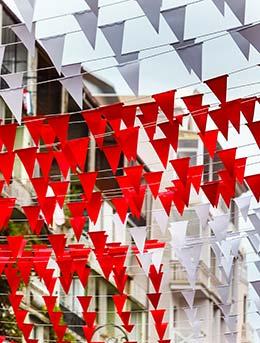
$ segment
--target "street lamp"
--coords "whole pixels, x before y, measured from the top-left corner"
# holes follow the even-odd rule
[[[125,342],[129,342],[129,341],[128,337],[126,333],[120,326],[112,324],[106,324],[98,327],[94,330],[93,335],[97,332],[106,327],[111,326],[117,329],[122,332],[122,337],[118,338],[114,337],[109,337],[104,341],[107,343],[116,343]]]

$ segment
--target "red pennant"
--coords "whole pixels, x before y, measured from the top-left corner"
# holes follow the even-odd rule
[[[133,324],[129,324],[127,325],[122,325],[123,328],[129,333],[133,330],[134,326]],[[130,341],[129,343],[131,343]]]
[[[255,197],[258,202],[259,202],[260,198],[260,174],[257,174],[255,175],[246,176],[245,178],[245,182],[246,181],[248,185]]]
[[[115,265],[115,267],[113,269],[114,274],[114,278],[118,292],[123,293],[124,291],[125,286],[128,279],[128,277],[126,273],[126,268],[124,267],[120,269],[117,268],[117,265]]]
[[[57,296],[43,296],[43,298],[45,302],[48,312],[48,313],[52,313],[54,310],[55,305],[56,307]]]
[[[213,207],[217,207],[218,202],[220,193],[220,189],[219,188],[220,186],[219,181],[210,181],[212,182],[208,182],[203,185],[201,185],[201,187],[205,194],[208,199],[212,205]]]
[[[256,101],[256,97],[251,97],[253,98],[247,98],[242,100],[240,104],[241,108],[241,112],[242,112],[244,116],[247,121],[247,123],[252,123],[254,118],[255,108]]]
[[[97,177],[98,172],[89,172],[85,173],[79,174],[79,178],[85,194],[87,200],[91,200],[92,196]]]
[[[163,207],[164,207],[165,211],[168,215],[169,217],[170,213],[173,199],[173,192],[171,191],[167,191],[159,193],[159,198]]]
[[[156,129],[156,127],[158,115],[159,109],[158,111],[158,106],[156,103],[152,102],[153,103],[148,103],[140,104],[139,107],[143,114],[142,115],[138,115],[138,118],[141,122],[150,140],[152,140],[154,136]]]
[[[107,256],[98,256],[97,258],[100,266],[104,275],[104,276],[108,281],[110,276],[110,275],[112,271],[113,265],[113,261],[112,259],[108,259]]]
[[[165,309],[160,309],[156,310],[151,310],[150,313],[152,314],[155,324],[160,324],[164,321],[163,320],[165,313]]]
[[[220,177],[224,178],[220,181],[219,192],[227,206],[229,209],[231,200],[235,195],[235,188],[234,186],[235,182],[236,181],[231,178],[230,177],[226,171],[221,171],[225,174],[227,174],[227,179],[231,179],[232,180],[231,183],[233,186],[233,190],[232,187],[227,181],[223,175]]]
[[[21,277],[26,285],[28,285],[30,281],[30,277],[32,268],[33,266],[33,262],[31,257],[27,257],[29,258],[22,258],[22,261],[20,258],[17,264],[20,271]]]
[[[232,175],[234,174],[234,169],[236,152],[237,148],[232,148],[230,149],[229,149],[218,151],[218,155],[220,158],[225,167],[231,176]]]
[[[105,130],[106,132],[107,123],[106,119],[102,118],[101,116],[100,109],[94,109],[94,110],[82,112],[82,115],[87,124],[89,129],[94,137],[96,142],[100,149],[102,149],[103,145]]]
[[[77,296],[78,299],[80,303],[83,310],[83,312],[87,312],[92,298],[92,296]]]
[[[55,141],[55,137],[56,137],[55,133],[51,126],[48,124],[44,123],[41,127],[41,137],[46,145],[47,145],[47,148],[51,148],[53,145]]]
[[[246,165],[247,158],[246,157],[244,158],[236,159],[235,162],[235,167],[234,172],[237,179],[240,184],[243,184],[244,180],[245,169]]]
[[[7,280],[11,290],[11,293],[16,293],[20,284],[21,279],[16,268],[15,270],[11,264],[7,264],[7,265],[5,268],[4,272],[6,276]]]
[[[128,210],[128,204],[125,198],[123,197],[121,198],[112,198],[111,200],[113,204],[115,207],[116,211],[118,214],[123,224],[125,221]]]
[[[100,107],[99,109],[101,113],[108,121],[110,125],[116,133],[120,129],[121,121],[121,113],[123,105],[122,103],[115,103],[113,104],[112,104]]]
[[[95,224],[96,224],[99,214],[102,204],[102,197],[100,192],[96,192],[94,193],[93,193],[90,201],[86,202],[86,207],[88,215],[91,221]]]
[[[184,157],[186,158],[181,158],[173,160],[170,161],[179,178],[182,182],[185,185],[187,181],[188,171],[189,169],[190,157]]]
[[[7,226],[13,211],[13,207],[14,209],[16,199],[12,198],[0,198],[0,230]]]
[[[219,100],[221,103],[225,103],[226,102],[227,88],[227,81],[228,75],[223,75],[206,81],[204,81],[211,90]]]
[[[26,243],[26,241],[23,236],[7,236],[8,246],[11,251],[11,253],[14,258],[21,257],[25,247]]]
[[[156,102],[164,113],[170,122],[172,122],[173,121],[174,111],[175,96],[176,90],[172,90],[170,91],[169,91],[153,95],[152,97],[154,98]]]
[[[188,178],[192,184],[197,193],[199,193],[201,183],[202,179],[203,171],[204,171],[204,167],[203,165],[199,165],[197,166],[193,166],[189,168],[188,174]]]
[[[64,204],[65,198],[66,197],[69,186],[69,182],[67,181],[59,181],[55,182],[50,182],[49,184],[51,187],[55,195],[57,201],[60,207],[62,208]]]
[[[48,124],[50,125],[54,132],[57,138],[59,139],[60,143],[65,144],[67,140],[68,133],[69,123],[70,116],[67,114],[66,115],[62,114],[63,115],[60,115],[52,117],[48,117]]]
[[[52,151],[48,150],[50,151],[37,153],[37,160],[40,166],[41,171],[44,178],[48,180],[50,171],[53,161],[54,156]]]
[[[41,135],[41,130],[44,120],[45,120],[44,117],[36,116],[38,117],[24,117],[23,120],[36,146],[37,145],[38,145]]]
[[[105,249],[105,245],[107,240],[107,236],[105,232],[106,231],[97,231],[93,232],[88,232],[88,234],[90,237],[93,244],[95,248],[95,254],[98,255],[103,255],[104,249]]]
[[[231,123],[238,133],[240,133],[240,112],[241,106],[240,104],[241,100],[239,99],[235,99],[237,100],[233,100],[221,105],[221,106],[224,111],[224,113],[228,118]]]
[[[247,124],[248,127],[254,137],[255,140],[259,148],[260,148],[260,121],[255,121],[257,122],[252,122]]]
[[[78,275],[80,281],[84,289],[85,288],[86,288],[88,283],[88,279],[90,274],[90,268],[86,267],[86,263],[88,262],[83,259],[83,261],[79,260],[80,261],[73,261],[73,265],[76,266],[76,271]]]
[[[128,160],[129,161],[133,160],[136,161],[137,157],[137,147],[138,143],[139,127],[131,127],[124,130],[121,130],[114,134],[123,152]]]
[[[65,156],[63,152],[61,151],[54,151],[53,153],[55,160],[56,160],[60,170],[65,180],[67,178],[70,167],[70,165]]]
[[[147,294],[147,296],[149,300],[155,309],[157,309],[159,302],[160,301],[161,293],[149,293],[151,294]]]
[[[209,154],[211,158],[214,158],[214,155],[216,150],[218,135],[219,130],[210,130],[212,131],[208,131],[203,134],[204,133],[198,133],[198,134],[203,142],[203,143],[208,151]]]
[[[154,265],[151,265],[149,275],[149,277],[152,283],[155,290],[155,292],[159,293],[160,291],[161,284],[163,275],[163,272],[157,272],[157,271]]]
[[[136,191],[137,192],[139,191],[141,183],[141,179],[143,170],[143,166],[141,165],[137,165],[139,166],[124,167],[124,170],[127,176],[131,183],[131,184]]]
[[[221,108],[218,109],[214,110],[213,110],[209,112],[209,114],[212,119],[219,130],[223,135],[226,140],[228,139],[229,119],[229,117],[227,113]]]
[[[10,294],[9,297],[10,303],[13,308],[14,312],[16,313],[18,310],[22,300],[23,299],[23,295],[15,294]]]
[[[119,145],[117,144],[109,146],[103,146],[103,151],[109,164],[111,167],[113,173],[116,174],[117,169],[120,161],[122,151]]]
[[[122,109],[121,113],[122,119],[124,122],[127,128],[133,127],[135,122],[136,115],[136,111],[137,105],[132,105],[128,106],[123,106]]]
[[[127,295],[123,294],[119,294],[117,295],[113,295],[113,300],[116,307],[118,313],[121,314],[123,310],[123,308],[125,304],[127,299]]]
[[[176,152],[177,152],[178,146],[179,128],[179,122],[176,120],[171,121],[173,122],[165,122],[158,125],[161,130],[165,136],[169,141],[170,144],[175,151]]]
[[[197,126],[201,133],[205,133],[207,124],[207,120],[209,112],[208,107],[209,106],[203,106],[202,108],[198,110],[191,113],[194,120]]]
[[[60,257],[63,256],[65,248],[66,240],[66,238],[64,234],[57,234],[53,235],[48,235],[48,239],[52,246],[55,253],[56,257]]]
[[[163,340],[163,338],[165,334],[166,330],[168,326],[168,323],[163,323],[157,324],[156,322],[155,326],[158,336],[160,340]]]
[[[31,179],[33,175],[36,157],[37,149],[39,148],[35,147],[30,147],[32,148],[29,148],[17,150],[14,152],[16,153],[23,164],[24,167],[30,179]]]
[[[169,154],[170,144],[168,139],[166,138],[161,138],[163,139],[152,140],[151,143],[160,160],[164,167],[165,169],[167,166],[168,158]]]
[[[46,198],[47,191],[48,185],[47,181],[42,177],[38,178],[32,178],[31,181],[32,184],[39,200],[44,202],[44,201]]]
[[[126,197],[127,202],[128,200],[130,210],[133,216],[139,218],[141,217],[141,213],[143,206],[146,190],[146,185],[142,185],[139,192],[135,192],[134,190],[128,190],[125,195]]]
[[[86,217],[82,216],[78,217],[74,217],[70,218],[70,222],[73,229],[75,235],[78,241],[79,241],[81,236],[86,223]]]
[[[64,147],[63,151],[73,171],[77,171],[77,167],[78,167],[83,171],[85,170],[85,166],[88,150],[89,142],[89,138],[87,137],[82,137],[84,138],[80,138],[67,141],[67,142]]]
[[[0,141],[2,145],[3,143],[9,153],[13,152],[14,145],[16,134],[17,124],[13,123],[11,124],[0,125]]]
[[[84,332],[85,337],[87,341],[88,342],[90,343],[92,339],[93,333],[94,335],[95,327],[89,327],[86,325],[87,326],[83,326],[82,328]]]
[[[73,217],[82,217],[84,213],[85,207],[85,203],[83,202],[70,202],[72,203],[67,203],[67,205],[69,209],[72,216]]]
[[[162,177],[163,173],[162,171],[157,171],[159,172],[149,172],[144,174],[144,176],[145,180],[149,187],[154,198],[155,199],[157,198],[160,187]]]
[[[96,312],[83,312],[83,316],[85,321],[88,326],[89,327],[93,327],[96,319]]]
[[[72,279],[73,278],[63,277],[65,276],[60,276],[59,279],[63,289],[66,295],[67,294],[68,294],[70,290]]]
[[[44,216],[44,218],[48,225],[51,225],[53,221],[53,218],[56,205],[56,197],[47,197],[44,199],[39,199],[40,206],[43,214]]]
[[[122,321],[124,325],[128,325],[130,320],[131,312],[129,311],[124,311],[126,312],[117,313],[119,314]]]
[[[13,171],[14,165],[15,154],[12,152],[8,152],[4,153],[0,153],[0,170],[7,184],[9,185],[11,180]]]
[[[189,111],[190,112],[196,111],[200,109],[201,109],[202,105],[203,96],[205,96],[202,94],[192,94],[194,95],[182,97],[181,99],[184,101],[185,105]]]

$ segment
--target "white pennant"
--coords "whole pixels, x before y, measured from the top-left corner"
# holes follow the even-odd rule
[[[152,263],[152,254],[150,252],[146,252],[148,253],[138,254],[136,255],[138,259],[140,262],[141,266],[144,271],[147,277],[149,275],[150,267]]]
[[[246,4],[246,0],[226,0],[226,2],[229,6],[232,11],[241,23],[242,24],[244,24],[245,20],[245,14]]]
[[[225,13],[225,0],[212,0],[215,5],[221,13],[223,16]]]
[[[165,235],[168,225],[169,219],[168,215],[164,212],[166,211],[154,211],[153,213],[153,217],[155,221],[156,221],[160,228],[161,233],[164,235]]]
[[[200,221],[200,222],[202,229],[205,229],[207,226],[209,216],[210,204],[208,203],[204,203],[206,204],[200,204],[194,207],[194,209]]]
[[[218,287],[217,288],[217,289],[223,304],[227,304],[229,296],[229,292],[230,288],[229,286],[220,286]]]
[[[239,31],[236,31],[237,29],[238,28],[234,29],[228,30],[229,33],[232,38],[240,50],[247,60],[249,59],[250,45],[250,44],[247,39],[246,39],[241,35],[240,35]]]
[[[259,53],[260,49],[260,45],[259,36],[260,28],[260,24],[257,24],[250,26],[243,29],[239,30],[239,33],[250,42]]]
[[[260,233],[260,219],[257,215],[256,213],[251,213],[253,214],[248,215],[248,217],[250,220],[250,221],[254,227],[254,228],[259,235]]]
[[[224,334],[225,338],[228,343],[237,343],[237,333],[235,332],[231,332],[233,333],[226,333]]]
[[[209,225],[213,231],[216,237],[217,241],[221,242],[219,241],[226,239],[227,234],[227,230],[229,222],[229,215],[225,214],[226,215],[220,215],[215,217],[214,220],[210,221],[209,224]]]
[[[29,53],[33,56],[35,55],[35,23],[33,23],[31,32],[29,31],[26,25],[22,23],[11,27],[11,28],[13,31],[22,42],[27,49]]]
[[[152,0],[154,1],[148,0],[137,0],[138,3],[144,12],[147,18],[150,22],[158,34],[159,30],[160,16],[160,11],[162,4],[162,0]]]
[[[229,256],[228,258],[223,257],[221,260],[221,265],[223,269],[227,279],[231,278],[230,277],[233,265],[233,261],[234,257],[233,256]]]
[[[187,291],[183,291],[181,292],[186,301],[190,308],[192,308],[194,303],[194,299],[196,291],[194,290],[191,290]]]
[[[241,243],[241,239],[240,237],[236,239],[232,239],[231,242],[231,250],[234,257],[237,258],[239,254],[239,248]]]
[[[99,0],[85,0],[88,5],[93,13],[97,16],[95,17],[98,17],[99,8],[98,3]]]
[[[124,79],[128,85],[135,95],[138,95],[139,93],[139,76],[140,68],[139,61],[137,60],[134,62],[121,65],[118,66],[118,69]]]
[[[170,227],[169,229],[172,237],[171,244],[173,247],[177,247],[180,249],[185,245],[186,239],[186,234],[189,221],[178,221],[178,222],[170,223]]]
[[[186,47],[180,48],[176,50],[178,54],[182,60],[185,66],[188,70],[188,72],[191,68],[194,72],[201,81],[202,79],[202,53],[203,43],[201,42]]]
[[[251,195],[249,196],[243,196],[235,198],[234,199],[235,202],[240,211],[242,216],[245,221],[247,221],[248,212],[250,207],[250,204],[252,196]]]
[[[184,309],[186,315],[188,319],[190,324],[192,325],[196,318],[197,314],[197,308],[187,308],[189,309]]]
[[[146,242],[147,228],[145,227],[132,227],[134,228],[129,228],[129,231],[134,241],[139,252],[139,253],[143,253],[144,252],[145,240]]]
[[[167,10],[161,12],[167,23],[170,27],[173,32],[176,36],[179,41],[183,41],[184,39],[185,18],[186,16],[186,5],[178,7],[177,7]]]
[[[69,93],[81,109],[82,109],[83,105],[83,85],[81,71],[81,63],[75,63],[77,64],[65,65],[67,66],[62,66],[61,71],[65,78],[63,78],[59,80]]]
[[[119,22],[107,25],[101,26],[100,28],[111,47],[116,56],[120,54],[121,56],[124,33],[125,22],[123,21],[124,22]]]
[[[256,292],[259,298],[260,296],[260,280],[256,280],[258,281],[254,281],[250,282]]]
[[[227,316],[229,317],[224,317],[224,320],[226,324],[231,332],[235,332],[237,328],[237,317],[235,316]]]
[[[25,23],[25,24],[29,31],[31,31],[32,27],[33,18],[34,12],[34,7],[32,6],[32,2],[31,2],[28,0],[14,0],[17,7]]]
[[[86,37],[91,45],[93,49],[95,49],[96,41],[97,30],[98,20],[97,16],[92,12],[88,11],[82,11],[84,12],[79,12],[74,14],[74,16],[83,32]]]
[[[16,119],[19,124],[21,124],[22,113],[23,99],[23,89],[22,85],[23,77],[23,73],[18,73],[16,74],[9,74],[1,75],[2,79],[3,78],[10,88],[11,89],[5,89],[0,91],[0,94],[10,109],[13,115]]]
[[[257,255],[260,251],[260,242],[259,235],[254,233],[251,233],[250,235],[249,233],[247,237],[252,247],[256,253]]]
[[[164,248],[159,248],[157,249],[151,249],[150,251],[152,254],[152,262],[155,267],[156,271],[159,273],[161,266],[164,252]]]
[[[232,304],[220,304],[219,306],[222,312],[225,316],[228,316],[230,313]]]
[[[56,36],[40,39],[40,41],[42,44],[48,55],[52,61],[58,73],[60,74],[61,70],[63,55],[65,39],[65,34]]]

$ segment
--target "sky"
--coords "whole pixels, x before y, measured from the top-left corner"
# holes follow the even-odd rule
[[[96,50],[93,49],[82,32],[70,32],[81,30],[72,14],[89,8],[84,0],[37,0],[35,9],[34,20],[38,21],[36,28],[37,39],[67,33],[63,61],[63,65],[79,62],[83,62],[86,69],[91,71],[116,65],[112,50],[102,33],[98,29]],[[163,17],[160,18],[160,30],[158,35],[152,27],[135,0],[119,1],[121,0],[99,0],[100,9],[98,26],[119,21],[126,20],[125,33],[123,42],[122,53],[140,50],[177,41]],[[140,80],[139,91],[141,95],[149,95],[171,89],[178,89],[177,96],[189,95],[193,93],[195,87],[189,87],[189,85],[200,81],[194,73],[189,74],[177,54],[168,45],[164,47],[156,48],[140,52],[140,58],[147,57],[159,53],[157,57],[148,58],[140,64]],[[163,0],[163,9],[165,9],[187,4],[187,10],[185,28],[185,39],[192,38],[240,26],[239,22],[226,4],[225,11],[225,16],[223,17],[211,0],[202,0],[193,4],[194,0]],[[248,62],[229,35],[207,41],[203,45],[203,81],[224,74],[259,64],[260,56],[254,48],[250,46],[250,56]],[[224,148],[241,146],[237,152],[237,157],[254,156],[248,159],[249,165],[246,171],[247,175],[259,172],[260,155],[256,144],[244,148],[243,145],[255,143],[246,125],[242,125],[240,135],[231,129],[229,142],[222,139],[221,143]],[[247,96],[253,94],[260,94],[260,68],[256,66],[244,71],[230,75],[228,79],[228,88],[236,87],[228,92],[228,99]],[[111,68],[95,73],[98,77],[113,85],[117,93],[121,95],[132,95],[132,92],[116,68]],[[246,0],[246,24],[260,22],[259,0]],[[249,321],[255,327],[260,327],[258,315],[249,315]],[[249,262],[249,280],[255,280],[256,268]],[[217,99],[211,94],[204,96],[205,103],[215,103]],[[13,0],[5,0],[6,4],[19,16]],[[196,86],[196,91],[209,92],[204,84]],[[260,120],[260,105],[257,106],[254,120]],[[104,58],[98,61],[85,62],[99,58]],[[63,16],[59,18],[47,19],[54,16]],[[248,245],[247,252],[253,252]],[[250,307],[250,312],[255,311],[254,307]],[[251,297],[256,297],[255,293],[251,292]],[[209,38],[205,36],[201,40]],[[130,19],[137,16],[140,18]],[[251,254],[251,259],[255,257]]]

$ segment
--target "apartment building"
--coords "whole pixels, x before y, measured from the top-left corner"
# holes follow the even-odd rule
[[[85,342],[85,337],[82,328],[84,324],[81,307],[76,297],[82,295],[93,295],[89,310],[97,312],[96,327],[96,332],[93,339],[97,341],[115,342],[128,341],[147,342],[147,279],[142,275],[136,276],[134,272],[137,262],[130,254],[128,258],[129,274],[126,286],[127,292],[130,296],[127,305],[127,309],[132,311],[131,322],[135,325],[135,329],[130,333],[125,331],[115,309],[112,296],[117,293],[113,280],[106,281],[100,268],[93,258],[90,262],[91,272],[86,290],[81,284],[78,278],[74,278],[67,296],[61,285],[56,285],[55,292],[59,300],[59,306],[64,312],[64,321],[68,324],[69,330],[65,338],[71,342]],[[27,86],[24,104],[24,115],[33,116],[37,114],[55,114],[73,112],[70,118],[69,133],[69,140],[90,135],[86,126],[83,122],[78,106],[58,81],[37,85],[38,82],[54,79],[59,76],[43,49],[37,45],[35,58],[28,55],[26,50],[22,44],[14,44],[6,47],[3,64],[2,73],[24,72],[24,82]],[[109,198],[104,202],[101,213],[95,226],[87,220],[81,242],[87,246],[91,244],[87,234],[90,231],[101,230],[105,229],[108,234],[108,242],[119,242],[124,245],[131,245],[132,241],[127,227],[150,225],[151,221],[151,199],[148,193],[140,220],[129,215],[124,231],[116,222],[115,211]],[[31,338],[38,339],[39,343],[55,340],[48,317],[42,295],[46,294],[46,289],[36,276],[31,275],[30,287],[25,290],[22,307],[30,312],[28,320],[35,324]],[[4,194],[17,197],[17,204],[12,218],[13,222],[12,228],[20,233],[28,233],[28,226],[21,206],[32,204],[35,195],[25,170],[21,162],[16,159],[11,186],[5,187]],[[103,178],[108,180],[111,175],[110,168],[102,152],[97,147],[92,136],[85,171],[101,170],[99,173],[97,186],[100,191],[105,192],[118,187],[115,181],[103,182]],[[113,93],[114,89],[105,82],[91,75],[84,75],[83,99],[84,109],[96,108],[101,105],[107,105],[118,101],[118,97],[102,98],[93,98],[90,92]],[[18,18],[4,5],[0,5],[0,22],[3,27],[1,36],[2,44],[9,44],[19,41],[13,32],[4,26],[15,24]],[[66,233],[69,242],[74,242],[72,231],[65,220],[66,214],[59,212],[59,217],[54,216],[52,228],[45,226],[44,233]],[[15,149],[25,148],[33,145],[30,135],[24,125],[17,129]],[[10,326],[16,327],[14,321],[0,328],[1,335],[6,335],[8,340],[20,340],[19,335]],[[3,123],[12,123],[13,119],[8,107],[0,99],[1,119]],[[75,181],[75,176],[71,173],[67,178],[73,181],[70,193],[75,195],[80,189],[80,183]],[[57,166],[53,165],[50,174],[57,181]],[[120,161],[119,170],[128,165],[127,161],[122,157]],[[34,177],[40,176],[40,168],[35,165]],[[111,144],[109,137],[105,139],[105,144]],[[108,126],[107,131],[112,130]],[[53,268],[57,268],[54,263]]]

